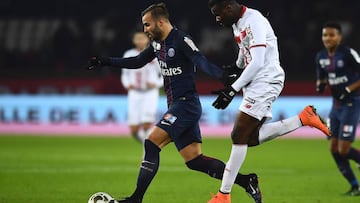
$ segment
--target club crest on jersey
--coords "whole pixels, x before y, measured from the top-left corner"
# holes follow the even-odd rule
[[[248,104],[245,105],[245,108],[250,109],[252,108],[252,105],[248,103]]]
[[[170,57],[174,57],[175,55],[175,49],[174,48],[170,48],[168,51],[168,56]]]
[[[344,61],[342,60],[338,60],[337,63],[337,67],[341,68],[344,67]]]

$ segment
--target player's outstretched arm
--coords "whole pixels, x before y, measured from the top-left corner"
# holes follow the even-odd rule
[[[147,48],[138,55],[134,57],[129,57],[125,58],[119,57],[93,57],[89,60],[89,64],[88,69],[92,69],[96,67],[106,66],[110,66],[114,67],[132,69],[137,69],[142,67],[153,60],[155,56],[152,46],[150,46]]]
[[[233,70],[231,75],[229,72],[230,69],[225,70],[211,63],[202,55],[197,47],[189,36],[184,36],[180,41],[180,46],[183,51],[184,54],[192,61],[195,66],[200,68],[203,71],[209,75],[223,82],[225,85],[234,82],[234,78],[230,83],[228,77],[230,75],[230,79],[234,77],[235,70],[234,72]]]

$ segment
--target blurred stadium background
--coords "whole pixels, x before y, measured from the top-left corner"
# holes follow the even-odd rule
[[[43,124],[51,124],[65,129],[63,125],[67,125],[73,134],[79,129],[97,124],[109,124],[119,128],[113,128],[113,133],[126,134],[126,93],[120,82],[120,70],[112,68],[105,68],[89,71],[85,69],[88,58],[95,55],[122,56],[123,52],[131,47],[131,32],[141,27],[140,12],[150,4],[158,1],[147,1],[143,0],[127,1],[106,0],[99,2],[87,2],[76,0],[48,1],[2,0],[0,4],[0,133],[29,132],[37,133]],[[322,46],[321,39],[321,25],[328,20],[340,20],[344,29],[344,42],[359,51],[360,46],[358,13],[359,2],[354,0],[340,0],[296,1],[275,0],[271,1],[242,1],[247,5],[258,9],[269,18],[279,39],[282,66],[286,71],[286,83],[282,96],[291,99],[282,102],[294,105],[285,108],[280,99],[277,105],[282,109],[274,112],[274,120],[284,116],[296,114],[305,104],[318,104],[322,115],[326,116],[330,106],[330,100],[326,97],[319,98],[315,91],[315,72],[314,55]],[[192,35],[196,43],[205,55],[213,62],[220,65],[232,63],[236,57],[237,49],[230,29],[222,29],[217,26],[207,6],[207,1],[187,1],[165,1],[171,14],[171,19],[174,24]],[[237,104],[225,112],[216,111],[210,107],[212,96],[206,96],[214,89],[220,87],[220,83],[199,72],[197,86],[202,97],[204,114],[211,115],[210,121],[205,120],[210,116],[204,115],[203,124],[217,127],[231,124],[231,116],[236,114]],[[159,115],[166,110],[163,99],[159,106]],[[98,127],[97,134],[107,134],[105,128],[102,133]],[[38,130],[32,132],[25,126]],[[304,95],[308,99],[298,100]],[[54,130],[45,133],[62,132]]]

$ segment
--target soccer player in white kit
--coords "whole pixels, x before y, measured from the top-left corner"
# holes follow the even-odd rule
[[[128,124],[130,127],[131,135],[136,138],[139,142],[143,143],[147,136],[152,125],[155,121],[159,95],[159,90],[163,85],[163,79],[160,72],[159,62],[155,59],[140,69],[122,69],[121,81],[123,85],[128,91]],[[131,57],[136,56],[149,45],[149,39],[147,35],[141,31],[134,32],[133,40],[134,48],[126,51],[123,57]]]
[[[218,91],[218,96],[213,105],[216,109],[225,109],[237,93],[241,90],[243,91],[243,98],[231,135],[233,144],[230,156],[225,168],[221,186],[219,192],[207,203],[227,203],[231,202],[230,192],[234,183],[235,177],[239,170],[245,159],[248,147],[255,146],[285,134],[305,125],[317,128],[327,135],[330,135],[330,131],[318,115],[312,106],[306,106],[304,110],[298,115],[281,121],[263,124],[268,119],[272,119],[271,106],[281,92],[284,84],[285,75],[279,61],[277,38],[268,20],[258,11],[239,4],[236,0],[209,0],[209,6],[216,19],[217,22],[225,26],[232,26],[235,39],[239,47],[239,52],[236,66],[244,70],[240,77],[231,85],[225,86],[225,88]],[[262,196],[254,200],[257,203],[262,203]]]

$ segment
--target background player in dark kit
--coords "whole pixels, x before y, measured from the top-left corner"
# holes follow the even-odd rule
[[[360,84],[360,58],[358,54],[355,50],[341,44],[342,35],[340,24],[333,22],[328,22],[322,28],[322,40],[324,45],[324,49],[318,52],[316,56],[317,74],[317,92],[323,93],[327,84],[330,87],[333,98],[332,108],[330,114],[330,127],[332,135],[330,139],[330,150],[339,170],[351,185],[350,190],[344,194],[351,196],[360,196],[359,184],[350,166],[349,160],[353,160],[360,164],[360,151],[351,146],[355,139],[357,126],[360,114],[360,96],[359,92]]]

